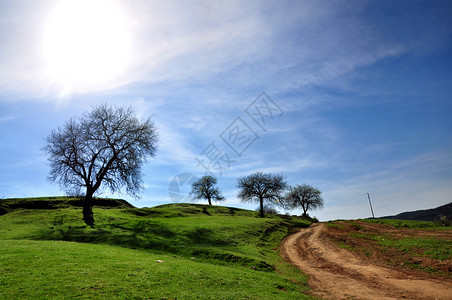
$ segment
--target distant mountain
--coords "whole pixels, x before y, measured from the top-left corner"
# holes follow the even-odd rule
[[[389,219],[410,220],[433,221],[438,221],[441,215],[447,216],[447,220],[452,221],[452,202],[445,205],[432,209],[421,210],[406,212],[401,213],[394,216],[389,216],[381,217],[381,219]]]

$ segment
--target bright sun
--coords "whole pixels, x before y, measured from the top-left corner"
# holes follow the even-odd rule
[[[90,89],[100,85],[108,84],[126,70],[131,54],[130,34],[128,28],[128,23],[120,7],[116,5],[114,1],[98,0],[61,0],[56,6],[49,16],[45,27],[43,48],[47,72],[51,79],[73,89]]]

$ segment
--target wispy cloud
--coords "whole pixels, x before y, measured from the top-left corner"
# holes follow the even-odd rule
[[[268,2],[216,2],[200,1],[190,5],[181,5],[173,3],[139,2],[121,3],[132,23],[132,35],[134,42],[133,62],[125,73],[113,83],[96,88],[106,89],[139,81],[153,82],[172,81],[186,81],[190,82],[221,77],[227,72],[233,72],[235,78],[227,78],[235,82],[246,80],[251,84],[257,80],[271,82],[276,87],[284,86],[278,76],[284,74],[285,85],[298,87],[308,84],[318,84],[330,80],[361,66],[371,64],[380,59],[399,54],[403,49],[397,45],[381,45],[376,41],[368,38],[369,31],[354,18],[341,18],[334,12],[339,8],[334,5],[313,5],[308,2],[299,3],[295,8],[287,9],[286,5],[276,6]],[[18,6],[20,10],[4,13],[16,13],[16,18],[4,18],[4,24],[17,34],[10,34],[10,42],[2,43],[4,60],[0,61],[3,71],[0,75],[0,85],[5,89],[29,89],[33,92],[47,93],[52,91],[53,82],[45,82],[45,71],[40,58],[41,41],[43,28],[31,24],[43,24],[52,6],[35,4],[30,8],[25,5]],[[235,69],[243,65],[254,65],[255,75]],[[343,26],[351,30],[350,34],[344,35]],[[338,21],[342,26],[330,26]],[[26,48],[29,52],[25,55],[20,55]],[[16,20],[28,20],[23,23]],[[168,12],[173,17],[167,18]],[[291,37],[299,35],[296,40]]]
[[[231,204],[242,205],[236,198],[236,178],[258,171],[284,174],[290,184],[306,183],[318,186],[324,193],[327,208],[315,214],[322,219],[365,216],[367,212],[366,191],[374,197],[377,214],[389,214],[409,206],[421,208],[424,200],[434,204],[447,201],[451,176],[450,105],[450,50],[451,21],[448,15],[451,5],[445,2],[426,3],[341,1],[197,1],[188,3],[153,1],[116,1],[129,21],[133,52],[128,68],[111,82],[85,89],[67,89],[47,76],[41,50],[43,25],[56,2],[23,1],[0,3],[0,132],[7,143],[0,147],[3,167],[12,167],[12,159],[19,169],[30,169],[28,152],[18,153],[17,148],[41,146],[43,137],[70,117],[79,115],[96,104],[132,105],[140,118],[152,117],[159,132],[159,152],[143,169],[147,178],[143,201],[147,203],[168,201],[168,182],[180,172],[205,173],[195,159],[213,141],[230,153],[233,161],[219,181]],[[263,90],[284,110],[284,116],[274,120],[264,133],[243,111]],[[260,137],[240,155],[234,154],[219,136],[237,117],[242,117]],[[16,182],[24,182],[25,172],[13,170]]]
[[[10,121],[15,119],[15,116],[9,115],[5,116],[0,116],[0,124],[9,122]]]

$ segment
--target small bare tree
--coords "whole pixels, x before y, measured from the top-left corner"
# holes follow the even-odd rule
[[[243,202],[260,202],[260,217],[264,217],[264,201],[270,204],[280,204],[283,197],[282,194],[287,188],[287,184],[282,175],[275,174],[266,174],[261,172],[257,172],[245,177],[243,177],[238,179],[237,188],[240,189],[238,196]]]
[[[92,111],[84,114],[78,119],[72,118],[61,127],[53,131],[45,140],[47,144],[43,149],[47,154],[51,169],[49,177],[50,181],[59,183],[62,189],[70,195],[81,195],[84,189],[83,219],[87,225],[94,226],[94,219],[92,210],[93,202],[93,195],[103,189],[107,189],[114,193],[125,187],[128,194],[137,197],[143,188],[142,183],[141,167],[149,155],[153,157],[156,153],[157,135],[156,129],[150,118],[142,122],[137,119],[133,108],[114,107],[106,105],[94,107]]]
[[[212,176],[204,176],[192,184],[192,190],[190,194],[194,196],[194,199],[206,199],[211,206],[212,204],[211,200],[218,201],[224,201],[225,199],[221,194],[219,188],[215,186],[217,183],[217,179]]]
[[[324,207],[324,201],[321,195],[321,191],[311,186],[306,184],[301,185],[297,185],[294,187],[290,187],[288,192],[285,197],[285,203],[288,208],[292,209],[301,207],[303,210],[303,217],[307,217],[307,210],[315,210]]]

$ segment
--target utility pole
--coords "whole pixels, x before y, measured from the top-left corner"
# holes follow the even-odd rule
[[[367,194],[368,198],[370,207],[372,214],[372,218],[375,218],[372,206],[370,196],[368,192]]]

